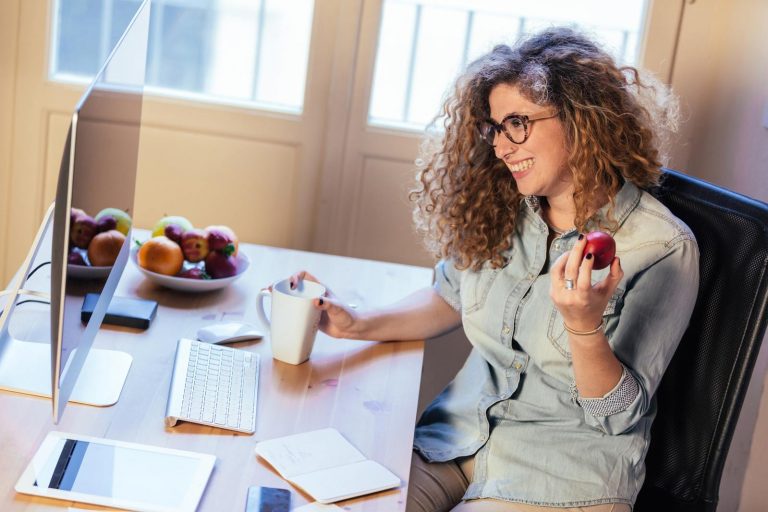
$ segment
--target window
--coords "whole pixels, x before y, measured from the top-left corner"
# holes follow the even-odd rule
[[[206,101],[217,101],[298,113],[302,111],[314,2],[310,0],[153,0],[152,5],[147,78],[147,92],[184,97]],[[56,0],[54,14],[50,75],[53,80],[87,82],[94,76],[140,4],[140,0]]]
[[[374,125],[422,130],[437,114],[447,89],[457,75],[467,64],[499,43],[512,43],[522,35],[553,25],[575,26],[595,37],[623,64],[633,64],[637,62],[638,45],[644,24],[646,0],[579,0],[542,0],[523,2],[512,2],[508,0],[384,0],[369,113],[369,124]]]

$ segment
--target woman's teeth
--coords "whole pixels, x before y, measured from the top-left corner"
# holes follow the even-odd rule
[[[534,164],[535,160],[534,158],[530,158],[516,164],[507,167],[514,173],[523,171],[528,169]]]

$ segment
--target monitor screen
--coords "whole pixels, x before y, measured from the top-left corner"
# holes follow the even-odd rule
[[[54,417],[56,422],[71,394],[127,261],[131,239],[130,225],[133,212],[144,82],[146,66],[150,8],[146,0],[138,9],[134,18],[78,104],[72,117],[61,164],[54,208],[51,281],[51,377]],[[99,293],[99,299],[87,324],[81,322],[81,309],[85,293]]]

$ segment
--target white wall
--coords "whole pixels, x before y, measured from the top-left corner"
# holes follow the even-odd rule
[[[711,182],[762,201],[768,201],[768,129],[762,126],[762,117],[768,104],[768,3],[764,0],[685,0],[685,8],[678,49],[673,70],[672,86],[682,98],[686,121],[681,131],[680,142],[673,154],[671,166]],[[768,443],[768,396],[765,392],[768,342],[763,345],[725,467],[720,492],[720,511],[758,512],[768,510]]]

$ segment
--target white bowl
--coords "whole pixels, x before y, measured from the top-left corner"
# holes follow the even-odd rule
[[[74,248],[73,250],[79,253],[84,261],[86,262],[86,265],[67,264],[67,276],[76,279],[103,279],[108,277],[112,269],[112,266],[91,266],[86,249]]]
[[[151,281],[159,285],[176,290],[188,292],[204,292],[216,290],[223,288],[240,278],[244,274],[248,268],[250,263],[248,257],[241,251],[235,256],[237,263],[238,273],[231,277],[215,279],[192,279],[165,275],[153,272],[143,268],[138,264],[137,257],[138,249],[134,248],[131,252],[131,260],[143,275]]]

